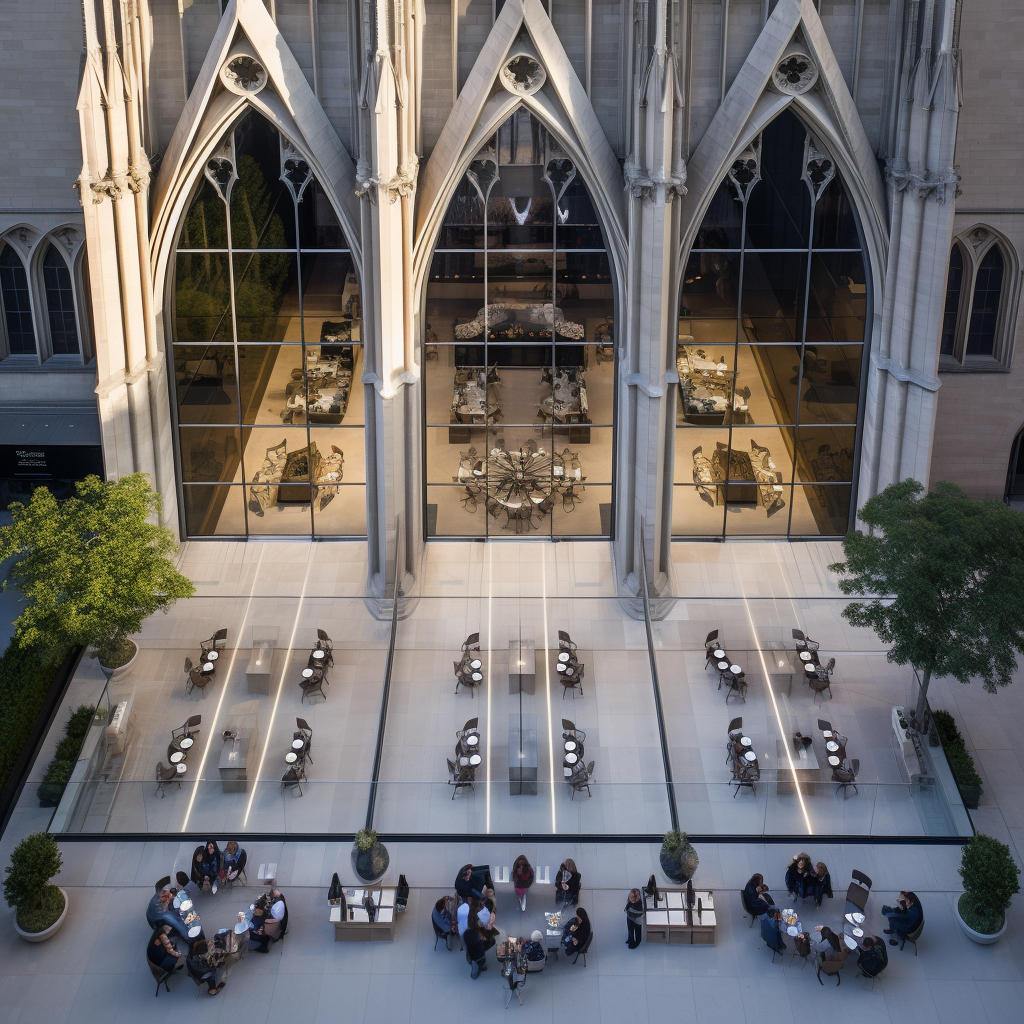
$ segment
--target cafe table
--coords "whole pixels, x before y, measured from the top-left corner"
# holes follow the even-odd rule
[[[183,889],[173,899],[172,904],[180,919],[187,935],[188,939],[193,940],[203,935],[200,915],[192,900]]]

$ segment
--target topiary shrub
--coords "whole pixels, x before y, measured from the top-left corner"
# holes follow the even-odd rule
[[[73,712],[66,723],[64,731],[67,737],[84,740],[95,712],[95,706],[82,704]]]
[[[55,755],[48,766],[44,775],[43,781],[37,789],[41,807],[57,806],[70,779],[80,754],[95,708],[90,705],[81,705],[72,714],[65,726],[66,737],[58,743]]]
[[[13,851],[4,882],[4,896],[9,906],[18,907],[17,923],[25,931],[43,931],[57,921],[64,908],[64,898],[58,887],[51,885],[50,880],[61,871],[62,859],[55,839],[44,831],[27,835]]]
[[[953,777],[966,807],[973,809],[978,808],[982,792],[983,780],[976,770],[974,762],[958,729],[953,715],[944,709],[933,712],[933,719]]]
[[[41,807],[55,807],[59,805],[61,798],[74,770],[76,761],[68,761],[53,759],[47,767],[43,780],[37,788],[37,794]]]
[[[958,909],[963,920],[970,927],[979,932],[990,934],[1000,930],[1013,896],[1019,891],[1018,869],[1007,845],[987,835],[977,834],[964,845],[960,872],[966,892],[958,900]]]

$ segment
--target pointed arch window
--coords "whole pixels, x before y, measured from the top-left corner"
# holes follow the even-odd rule
[[[208,158],[179,229],[172,296],[170,351],[185,528],[189,536],[361,536],[366,534],[365,431],[360,289],[352,256],[330,199],[303,154],[265,118],[251,109],[238,120]]]
[[[68,265],[53,243],[47,246],[42,265],[43,279],[50,336],[51,349],[54,355],[79,355],[80,343],[71,273]]]
[[[449,202],[430,268],[424,305],[424,349],[426,529],[427,536],[609,536],[611,532],[615,358],[613,285],[601,227],[582,173],[554,135],[524,107],[503,122],[472,161]]]
[[[792,111],[785,110],[738,156],[712,197],[684,270],[677,343],[678,374],[673,535],[693,537],[772,536],[840,536],[848,531],[852,510],[859,431],[869,285],[868,267],[853,206],[832,158]]]
[[[987,227],[975,227],[963,236],[954,239],[949,259],[940,344],[940,371],[1000,371],[1009,367],[1019,289],[1012,247]]]
[[[2,308],[6,340],[7,355],[33,355],[37,353],[35,333],[33,325],[28,279],[25,266],[20,257],[11,245],[0,243],[0,304]]]

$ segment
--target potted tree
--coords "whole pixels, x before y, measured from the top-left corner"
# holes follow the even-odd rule
[[[16,908],[15,929],[21,938],[29,942],[41,942],[51,937],[61,926],[67,914],[68,898],[66,891],[50,882],[51,878],[60,872],[62,860],[55,838],[44,831],[27,835],[12,852],[11,863],[7,868],[4,886],[4,895],[8,905]]]
[[[685,832],[674,829],[665,834],[660,854],[660,861],[663,872],[672,881],[678,884],[691,881],[699,864],[699,859],[695,848],[691,845]]]
[[[162,503],[145,474],[136,473],[111,482],[91,475],[76,484],[76,494],[59,503],[46,487],[36,488],[28,504],[11,504],[12,523],[0,530],[0,560],[15,556],[7,584],[23,592],[27,605],[15,625],[22,644],[62,652],[77,646],[94,646],[102,670],[110,677],[128,672],[138,650],[130,635],[140,632],[145,618],[194,592],[193,584],[176,570],[171,559],[177,547],[173,533],[158,524]]]
[[[962,929],[974,941],[980,944],[991,944],[996,942],[1006,930],[1005,915],[1013,897],[1020,889],[1018,877],[1020,871],[1014,862],[1008,846],[987,835],[977,834],[964,845],[959,873],[963,879],[965,891],[959,898],[955,907],[955,914]]]
[[[389,864],[389,854],[385,847],[378,840],[376,831],[371,828],[363,828],[356,834],[352,852],[353,867],[358,877],[365,882],[371,883],[381,879],[387,871]]]

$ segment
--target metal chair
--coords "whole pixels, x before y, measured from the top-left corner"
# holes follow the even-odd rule
[[[730,739],[734,739],[739,738],[742,734],[742,725],[743,721],[742,717],[736,717],[730,721],[727,732]]]
[[[796,651],[804,650],[813,651],[819,650],[819,644],[806,636],[802,630],[792,628],[792,638],[795,642]]]
[[[188,681],[186,689],[186,695],[190,695],[196,688],[200,691],[202,699],[205,699],[205,690],[211,681],[212,677],[203,674],[198,666],[191,669],[189,673]]]
[[[453,801],[459,789],[469,787],[475,792],[475,774],[471,771],[463,771],[450,759],[446,759],[448,768],[451,775],[449,783],[453,788],[452,797]]]
[[[313,731],[306,720],[302,718],[296,717],[296,725],[301,734],[305,744],[303,753],[303,757],[313,763],[311,755],[311,747]]]
[[[841,789],[846,800],[848,788],[852,786],[855,793],[859,793],[856,781],[860,768],[860,759],[852,759],[849,769],[843,765],[833,769],[832,776],[832,781],[837,782],[836,792],[837,796]]]
[[[808,683],[814,693],[814,702],[817,703],[819,698],[823,692],[828,691],[828,696],[831,701],[832,695],[830,687],[830,678],[826,674],[823,679],[821,675],[817,674],[808,678]]]
[[[719,629],[714,629],[708,633],[705,639],[704,645],[706,649],[710,649],[718,645]]]
[[[574,652],[577,650],[577,645],[571,639],[570,635],[565,631],[560,629],[557,631],[559,644],[559,649]]]
[[[183,889],[187,887],[191,881],[189,875],[183,871],[179,870],[175,872],[175,879],[179,889]]]
[[[726,677],[729,683],[729,687],[726,694],[726,703],[728,704],[730,697],[737,694],[745,704],[745,698],[747,687],[744,673],[735,674],[728,672],[722,675]]]
[[[467,720],[461,730],[457,730],[456,735],[456,740],[461,740],[468,734],[478,731],[478,727],[479,717],[474,717]]]
[[[837,983],[837,988],[841,983],[840,973],[845,963],[846,957],[846,953],[844,949],[841,959],[835,960],[828,960],[820,959],[816,965],[816,973],[819,984],[823,985],[820,975],[825,974],[831,976],[835,976]]]
[[[282,778],[282,792],[287,789],[293,788],[297,788],[300,797],[303,795],[300,782],[307,781],[305,775],[303,761],[300,759],[286,771]]]
[[[161,983],[169,994],[168,980],[186,965],[180,960],[170,971],[164,971],[159,967],[151,962],[147,956],[147,963],[156,982],[155,996],[158,997]]]
[[[871,882],[866,876],[855,870],[851,873],[854,880],[849,884],[846,896],[846,902],[844,913],[853,911],[864,912],[870,893]],[[866,885],[858,884],[859,880],[866,880]]]
[[[193,664],[192,659],[186,656],[184,660],[184,666],[183,671],[186,676],[186,696],[190,695],[192,688],[192,678]]]
[[[164,787],[168,785],[173,781],[176,782],[180,790],[180,781],[179,774],[173,765],[169,767],[165,767],[161,761],[156,767],[157,796],[165,798]]]
[[[584,665],[578,665],[571,675],[568,669],[565,672],[559,673],[559,678],[563,686],[563,700],[567,691],[572,691],[574,700],[577,688],[581,696],[583,696],[582,684],[585,672]]]
[[[760,780],[759,771],[759,767],[755,764],[751,764],[743,765],[734,760],[733,769],[733,778],[730,783],[736,786],[733,796],[735,798],[741,788],[746,787],[751,789],[752,794],[756,795],[756,790],[755,783]]]
[[[480,636],[479,632],[474,632],[468,636],[462,646],[462,651],[479,650],[480,648]]]
[[[582,771],[575,775],[570,777],[571,795],[572,800],[576,792],[580,792],[585,788],[588,793],[588,797],[592,795],[590,789],[590,783],[593,777],[595,762],[591,761]]]
[[[586,956],[594,937],[594,933],[592,929],[591,932],[578,951],[572,963],[574,964],[578,961],[580,956],[583,956],[583,966],[586,967]]]
[[[585,743],[586,737],[585,731],[577,729],[572,721],[562,718],[563,739],[573,739],[581,743]]]
[[[214,633],[209,639],[201,642],[201,647],[204,657],[211,651],[217,649],[222,649],[226,644],[227,632],[227,628],[221,628]]]
[[[924,921],[923,917],[918,926],[910,932],[904,933],[897,931],[896,934],[898,938],[902,939],[900,950],[902,951],[908,941],[914,946],[915,957],[917,954],[917,943],[923,931]]]
[[[300,703],[305,700],[307,696],[311,696],[318,693],[326,700],[326,695],[323,689],[323,684],[327,682],[326,674],[322,668],[313,670],[313,675],[308,679],[302,679],[300,682],[300,688],[302,692]]]

